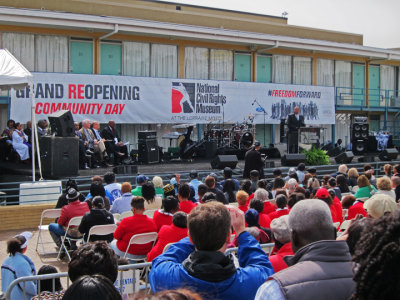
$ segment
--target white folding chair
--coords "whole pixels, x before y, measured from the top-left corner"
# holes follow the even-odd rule
[[[144,215],[148,216],[149,218],[153,218],[154,212],[155,214],[156,209],[151,209],[153,210],[146,210],[144,211]]]
[[[127,217],[133,216],[133,212],[131,211],[127,211],[123,212],[120,216],[120,220],[121,220]]]
[[[339,232],[345,231],[349,226],[351,222],[351,220],[347,220],[343,221],[339,228]]]
[[[268,256],[270,256],[272,252],[275,245],[275,243],[267,243],[265,244],[260,244],[260,246],[264,251],[264,252],[268,254]]]
[[[348,209],[342,209],[343,220],[346,220],[348,216]]]
[[[140,244],[142,245],[143,244],[151,243],[152,241],[152,248],[157,239],[157,232],[148,232],[150,233],[145,233],[133,235],[130,240],[125,252],[124,257],[125,259],[131,245]],[[146,255],[142,255],[144,256],[136,259],[133,259],[129,258],[130,260],[137,261],[146,260]]]
[[[114,213],[113,215],[114,219],[114,221],[116,224],[119,220],[120,222],[121,216],[119,213]]]
[[[103,225],[97,225],[90,228],[87,239],[87,242],[90,242],[90,239],[91,235],[103,236],[107,235],[112,234],[114,233],[117,227],[117,225],[115,224],[105,224]]]
[[[45,218],[54,219],[60,217],[61,213],[61,209],[47,209],[43,211],[42,212],[41,217],[40,224],[38,227],[39,231],[38,233],[38,237],[36,247],[36,252],[40,255],[57,254],[57,252],[46,252],[44,246],[44,244],[54,244],[54,242],[53,241],[49,242],[43,242],[42,233],[42,231],[46,231],[50,230],[48,225],[43,225],[43,221]],[[39,240],[42,248],[42,253],[39,253],[38,249],[39,245]]]
[[[172,245],[175,243],[169,243],[166,245],[165,246],[162,253],[165,253],[171,246]]]
[[[355,185],[357,186],[353,186],[352,191],[353,192],[355,193],[359,190],[359,186]]]
[[[72,237],[68,235],[68,232],[71,227],[75,226],[79,226],[81,222],[83,216],[79,216],[71,218],[65,231],[65,235],[61,237],[61,244],[57,258],[58,259],[59,259],[62,251],[66,251],[65,252],[67,255],[70,262],[71,258],[71,257],[67,248],[65,244],[65,241],[72,242],[76,242],[81,241],[83,240],[83,236],[79,237]]]
[[[340,227],[340,222],[337,222],[333,223],[333,224],[336,229],[338,229],[339,225]]]

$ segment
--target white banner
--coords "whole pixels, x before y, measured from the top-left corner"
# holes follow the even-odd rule
[[[118,123],[144,124],[161,123],[233,123],[253,119],[256,124],[267,124],[277,124],[298,106],[305,117],[305,124],[335,124],[334,88],[330,87],[261,83],[159,78],[101,75],[70,74],[64,73],[33,73],[34,85],[34,91],[36,102],[36,119],[45,118],[49,115],[59,110],[71,110],[75,121],[81,121],[85,119],[97,120],[101,123],[106,123],[110,120],[114,120]],[[24,123],[31,119],[29,93],[28,89],[20,91],[12,91],[11,98],[11,118],[19,122]]]

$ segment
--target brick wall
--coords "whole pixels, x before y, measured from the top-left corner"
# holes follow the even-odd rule
[[[55,208],[56,203],[45,203],[47,204],[29,205],[0,206],[0,230],[23,229],[29,229],[36,228],[40,224],[40,220],[42,211],[46,209]],[[55,220],[49,219],[44,219],[43,224],[48,224]]]

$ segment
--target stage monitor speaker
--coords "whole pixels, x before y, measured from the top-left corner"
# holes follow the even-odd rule
[[[278,149],[279,148],[273,147],[269,147],[267,148],[262,148],[260,149],[260,153],[265,154],[267,158],[271,159],[274,158],[281,158],[281,155]]]
[[[217,155],[211,162],[211,168],[214,169],[223,169],[226,167],[230,167],[231,169],[235,169],[238,162],[238,159],[236,155]]]
[[[157,140],[145,140],[147,141],[143,141],[139,142],[138,147],[138,161],[142,163],[148,164],[149,163],[157,163],[160,161],[159,152],[159,148],[157,142]]]
[[[364,162],[362,163],[369,162],[373,162],[375,161],[375,157],[374,156],[370,156],[366,155],[367,156],[360,157],[358,158],[358,162]]]
[[[386,149],[382,151],[379,155],[379,159],[382,161],[387,161],[396,160],[398,156],[398,150],[394,148],[390,148],[392,149]]]
[[[56,112],[48,116],[49,123],[52,131],[57,137],[74,137],[75,135],[74,121],[73,118],[71,111],[63,110]]]
[[[113,168],[113,172],[116,174],[137,174],[138,172],[138,167],[135,165],[118,165],[120,166],[116,166]]]
[[[45,136],[40,139],[39,145],[43,176],[50,178],[57,178],[65,176],[78,176],[79,160],[79,139],[76,137],[57,137]]]
[[[348,151],[344,152],[335,157],[335,160],[337,164],[346,164],[351,163],[354,157],[354,155],[351,151]]]
[[[281,164],[285,166],[296,166],[300,163],[305,163],[306,159],[305,155],[303,154],[285,154],[281,159]]]

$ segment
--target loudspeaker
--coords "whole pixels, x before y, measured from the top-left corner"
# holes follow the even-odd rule
[[[147,140],[145,141],[140,141],[138,145],[138,160],[139,162],[148,164],[149,163],[158,163],[160,159],[159,158],[159,148],[157,142],[157,140]]]
[[[360,140],[362,141],[354,141],[352,144],[352,149],[353,153],[358,154],[363,154],[367,149],[367,143],[368,142]]]
[[[352,141],[359,140],[368,140],[369,128],[369,124],[353,123],[351,127],[351,133]]]
[[[344,152],[335,157],[335,160],[337,164],[344,164],[351,163],[352,159],[354,158],[354,154],[350,151],[345,151],[347,152]]]
[[[141,141],[152,140],[157,139],[157,135],[156,131],[139,131],[138,134],[138,139],[139,143]]]
[[[217,155],[211,162],[211,168],[214,169],[224,169],[225,167],[229,167],[232,169],[236,168],[237,162],[238,164],[238,159],[236,155]]]
[[[300,163],[305,163],[306,159],[305,155],[303,154],[285,154],[281,159],[281,164],[285,166],[296,166]]]
[[[79,139],[76,137],[57,137],[45,136],[40,139],[39,145],[43,176],[47,177],[56,178],[66,176],[78,176],[79,160]]]
[[[120,166],[116,166],[113,168],[113,172],[116,174],[137,174],[138,172],[138,167],[135,165],[118,165]]]
[[[390,148],[392,149],[386,149],[382,151],[379,155],[379,159],[382,161],[387,161],[396,160],[398,155],[398,150],[394,148]]]
[[[267,148],[262,148],[260,149],[260,153],[265,154],[267,158],[271,159],[274,158],[281,158],[281,155],[279,151],[276,147],[271,147]]]
[[[56,112],[48,116],[49,123],[52,131],[56,136],[61,137],[74,137],[75,135],[74,121],[73,118],[71,111],[63,110]]]

